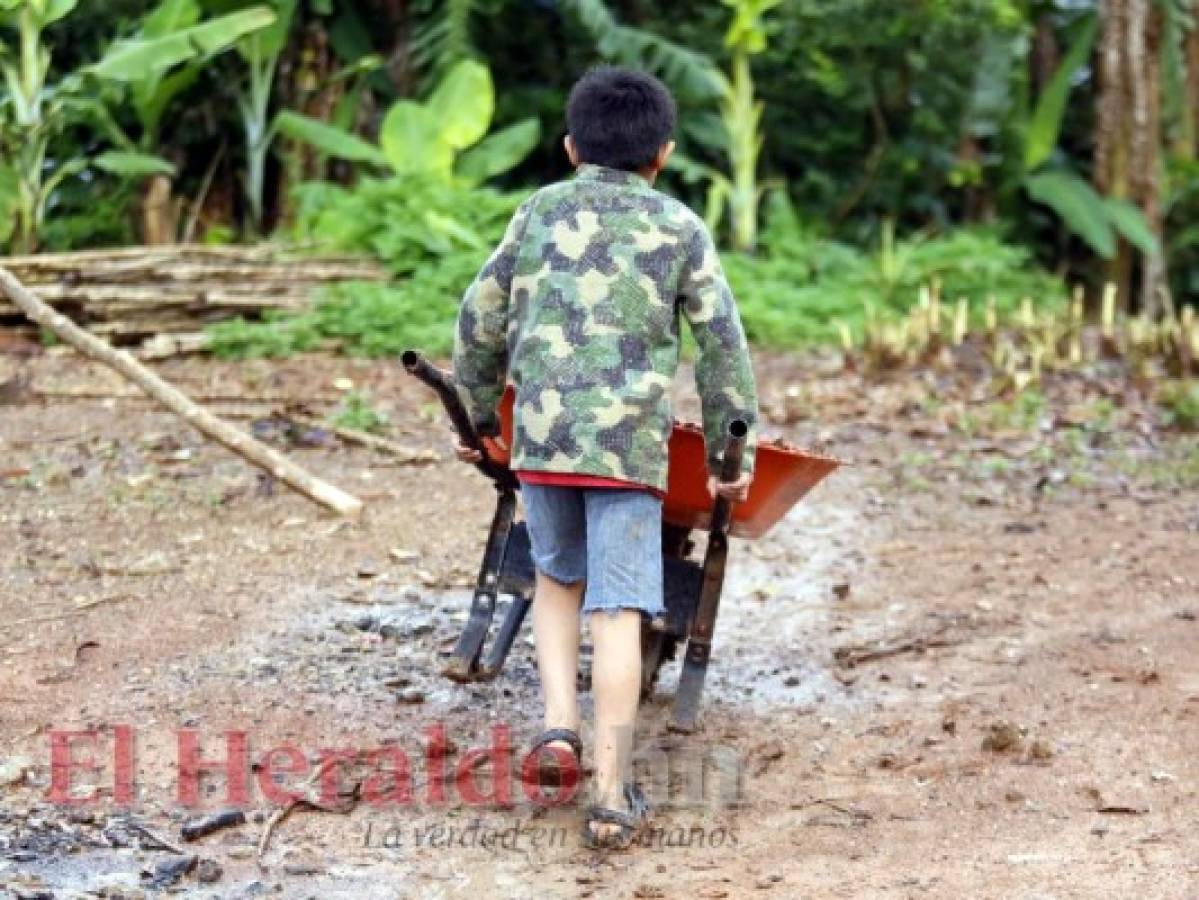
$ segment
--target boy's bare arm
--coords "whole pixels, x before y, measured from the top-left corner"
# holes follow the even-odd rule
[[[696,383],[702,406],[710,492],[735,500],[745,500],[752,478],[756,446],[758,411],[756,388],[748,345],[733,296],[724,275],[717,252],[707,229],[699,225],[691,238],[680,284],[683,314],[687,319],[700,351],[695,366]],[[715,478],[730,422],[742,418],[750,428],[743,459],[742,476],[738,481],[725,484]]]

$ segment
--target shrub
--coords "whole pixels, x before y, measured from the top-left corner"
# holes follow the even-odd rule
[[[1067,291],[1061,280],[1035,267],[1026,248],[1006,243],[992,230],[962,229],[936,236],[916,236],[896,241],[890,229],[885,229],[881,246],[873,255],[843,243],[819,237],[802,227],[788,203],[776,201],[771,207],[763,237],[764,254],[755,257],[727,253],[724,264],[751,341],[765,346],[786,347],[837,340],[837,322],[846,323],[855,337],[861,339],[867,307],[871,306],[883,315],[904,313],[915,304],[920,288],[936,285],[947,302],[965,297],[980,320],[988,297],[993,297],[1000,315],[1015,310],[1025,296],[1031,298],[1036,306],[1054,308],[1064,305]]]
[[[1159,397],[1159,401],[1165,411],[1167,421],[1171,425],[1185,431],[1199,431],[1199,380],[1181,380],[1164,386]]]
[[[366,252],[380,259],[399,277],[393,283],[345,282],[324,288],[313,311],[290,317],[273,317],[260,324],[237,320],[212,326],[209,331],[211,350],[221,357],[280,356],[315,348],[331,341],[345,353],[362,356],[389,356],[413,346],[439,355],[452,346],[453,325],[461,295],[500,238],[522,197],[485,188],[471,188],[414,177],[397,177],[384,180],[364,179],[352,190],[321,182],[303,184],[296,189],[297,211],[296,238],[306,245],[324,251]]]

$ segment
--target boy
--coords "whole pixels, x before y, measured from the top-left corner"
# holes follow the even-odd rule
[[[647,812],[643,797],[629,779],[633,733],[641,683],[640,618],[664,612],[660,516],[667,483],[667,443],[672,424],[669,390],[679,358],[679,313],[686,317],[697,342],[696,380],[702,404],[709,473],[716,473],[728,425],[734,418],[757,422],[756,390],[742,326],[710,235],[690,209],[650,187],[674,150],[675,103],[663,85],[647,74],[605,66],[588,73],[574,87],[568,101],[566,150],[576,177],[541,189],[518,209],[501,243],[463,297],[453,364],[464,401],[481,436],[498,436],[496,407],[508,377],[516,387],[512,467],[519,479],[537,573],[532,616],[538,666],[544,696],[546,730],[532,747],[578,763],[581,749],[576,691],[580,605],[588,617],[594,648],[592,683],[595,706],[595,805],[588,810],[583,836],[589,847],[625,848]],[[737,501],[746,499],[755,457],[750,443],[740,480],[725,485],[709,475],[709,490]],[[475,462],[479,456],[460,444],[459,458]]]

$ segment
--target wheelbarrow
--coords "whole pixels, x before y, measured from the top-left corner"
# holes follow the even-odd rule
[[[675,422],[670,438],[668,490],[663,507],[663,537],[665,614],[642,624],[642,698],[651,695],[663,664],[676,657],[680,643],[686,643],[679,683],[675,694],[670,728],[689,733],[696,727],[723,586],[730,535],[751,539],[761,538],[820,481],[840,465],[838,460],[777,442],[763,442],[758,447],[754,478],[747,501],[737,504],[710,497],[707,488],[707,468],[703,433],[697,425]],[[429,363],[419,351],[407,350],[401,356],[405,370],[437,392],[461,441],[483,454],[477,467],[494,485],[498,498],[467,620],[443,673],[457,682],[490,681],[500,673],[532,603],[535,578],[527,527],[516,519],[517,478],[509,468],[507,453],[482,444],[461,401],[451,375]],[[743,421],[732,422],[722,456],[721,480],[735,480],[740,471],[747,429]],[[513,395],[511,387],[504,394],[499,410],[505,444],[511,447]],[[484,651],[501,594],[512,598],[488,650]],[[702,562],[693,559],[693,530],[709,532]]]

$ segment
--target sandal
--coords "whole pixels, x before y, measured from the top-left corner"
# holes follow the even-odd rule
[[[582,830],[582,839],[585,846],[594,850],[626,850],[635,842],[650,815],[650,807],[640,787],[631,782],[624,784],[624,795],[629,811],[621,811],[599,806],[588,807]],[[616,833],[602,836],[595,833],[592,826],[597,824],[616,825],[620,827]]]
[[[524,768],[525,780],[546,787],[561,787],[565,785],[570,776],[570,764],[564,767],[557,753],[541,753],[542,749],[555,742],[563,742],[570,746],[573,756],[573,777],[576,782],[581,772],[582,742],[577,732],[566,728],[553,728],[542,732],[534,742],[527,755]],[[528,778],[530,767],[534,777]],[[534,767],[528,764],[535,760]]]

